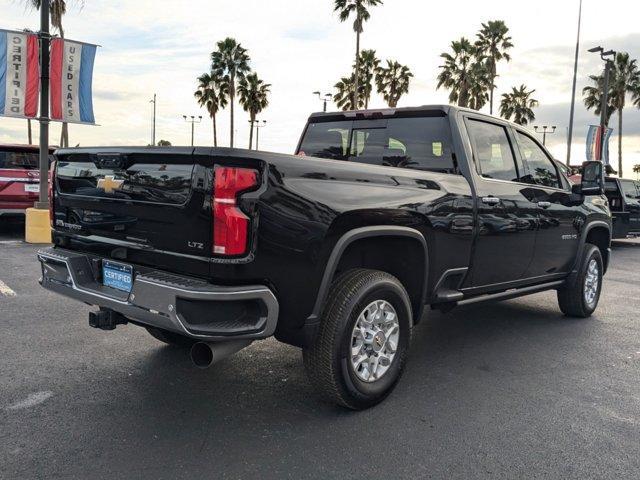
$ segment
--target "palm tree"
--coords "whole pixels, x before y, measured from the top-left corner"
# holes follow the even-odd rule
[[[491,79],[491,74],[486,62],[480,61],[476,61],[471,67],[471,76],[472,82],[469,91],[469,102],[468,107],[477,110],[482,109],[486,103],[490,101],[490,96],[489,92],[494,85]]]
[[[504,21],[500,20],[486,22],[482,23],[482,27],[477,36],[477,40],[475,44],[479,52],[486,60],[490,80],[489,95],[490,114],[493,114],[495,80],[497,77],[497,63],[502,60],[509,62],[511,58],[507,51],[514,46],[511,42],[512,38],[508,34],[509,30]]]
[[[460,40],[451,42],[452,53],[445,52],[440,55],[446,62],[440,66],[441,71],[438,75],[437,88],[443,87],[450,90],[449,101],[463,107],[470,107],[472,95],[477,99],[480,95],[477,90],[485,88],[490,81],[485,78],[487,69],[482,67],[484,60],[477,47],[463,36]]]
[[[367,109],[373,88],[372,82],[379,65],[380,61],[376,56],[376,50],[363,50],[360,55],[359,70],[359,79],[358,83],[360,92],[359,91],[359,96],[364,99],[364,108]]]
[[[249,113],[251,126],[250,130],[249,149],[252,150],[254,127],[256,116],[264,110],[269,105],[268,97],[271,85],[263,82],[263,80],[259,79],[255,72],[244,77],[240,82],[238,88],[238,93],[240,96],[240,103],[243,107],[245,111]]]
[[[617,112],[618,116],[618,176],[623,177],[622,146],[623,111],[626,105],[627,94],[632,95],[633,101],[638,97],[640,90],[640,71],[636,60],[630,58],[629,54],[624,52],[620,52],[616,54],[612,70],[610,73],[607,119],[607,126],[613,111]],[[603,81],[600,76],[590,76],[591,80],[597,85],[584,87],[583,91],[585,106],[589,109],[594,108],[596,114],[600,114],[601,108],[593,103],[601,99],[601,93],[603,89]]]
[[[637,179],[640,179],[640,164],[637,164],[633,166],[633,172],[636,173],[637,177]]]
[[[339,13],[339,18],[341,22],[347,21],[354,12],[355,17],[353,28],[356,33],[356,60],[354,72],[359,72],[360,54],[360,36],[363,31],[363,24],[370,19],[370,14],[367,7],[373,7],[382,4],[382,0],[334,0],[334,11]],[[359,85],[357,74],[354,78],[354,88],[355,96],[359,97]],[[360,103],[359,98],[356,98],[355,105]]]
[[[241,46],[235,39],[229,37],[224,40],[217,42],[217,50],[211,53],[212,67],[212,74],[222,79],[227,86],[227,95],[229,100],[230,110],[230,147],[234,147],[234,102],[236,90],[236,82],[241,79],[250,71],[249,64],[250,59],[246,49]]]
[[[387,66],[378,68],[376,75],[377,92],[382,94],[389,107],[395,108],[403,94],[408,93],[411,79],[413,76],[408,66],[403,65],[396,61],[391,60],[387,60]]]
[[[61,39],[65,39],[65,33],[62,24],[62,19],[66,12],[66,0],[48,0],[50,5],[50,17],[52,26],[58,30]],[[61,130],[60,147],[68,147],[68,124],[64,121],[62,124]],[[41,0],[27,0],[34,8],[39,10],[41,6]],[[29,120],[29,136],[30,134],[31,126]]]
[[[355,76],[353,73],[348,77],[342,77],[340,81],[335,84],[334,87],[337,91],[334,95],[333,100],[336,104],[337,107],[344,111],[362,109],[364,105],[362,97],[359,97],[357,107],[355,101]]]
[[[536,90],[527,90],[527,88],[523,83],[519,88],[513,87],[511,93],[502,94],[502,100],[500,106],[500,115],[505,119],[509,120],[513,117],[515,123],[522,125],[526,125],[535,119],[535,115],[532,109],[539,105],[538,101],[531,97]]]
[[[602,95],[604,80],[604,75],[590,75],[589,78],[593,85],[585,86],[583,89],[583,100],[586,108],[589,110],[593,109],[595,114],[599,117],[601,113]],[[608,99],[607,111],[605,117],[605,124],[607,127],[614,112],[615,114],[615,108],[612,103],[613,95],[609,94]],[[611,94],[611,89],[608,90]]]
[[[224,109],[227,105],[227,95],[228,89],[226,83],[220,78],[210,73],[205,73],[198,77],[198,89],[193,93],[200,107],[205,107],[212,121],[213,127],[213,139],[214,147],[217,147],[217,132],[216,115],[220,109]]]

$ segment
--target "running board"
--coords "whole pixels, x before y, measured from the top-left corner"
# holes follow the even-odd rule
[[[565,280],[560,280],[542,284],[526,287],[507,290],[502,292],[477,296],[462,300],[457,302],[457,306],[460,306],[489,301],[500,301],[515,298],[526,295],[540,292],[557,288],[565,283]]]

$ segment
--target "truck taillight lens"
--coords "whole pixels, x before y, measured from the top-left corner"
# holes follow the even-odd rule
[[[214,169],[213,216],[213,253],[218,255],[237,256],[246,253],[248,247],[250,219],[240,210],[237,204],[238,197],[241,193],[254,188],[258,186],[258,172],[254,169],[217,166]]]
[[[57,162],[53,161],[50,166],[48,182],[48,194],[49,210],[50,226],[54,228],[54,195],[55,189],[54,185],[55,179],[55,171],[56,163]]]

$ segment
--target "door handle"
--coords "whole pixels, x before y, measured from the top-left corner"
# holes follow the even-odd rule
[[[487,197],[482,197],[482,202],[489,205],[496,205],[500,203],[500,198],[492,196],[485,196]]]
[[[537,203],[538,206],[544,209],[546,209],[550,207],[551,206],[551,202],[543,201],[541,201]]]

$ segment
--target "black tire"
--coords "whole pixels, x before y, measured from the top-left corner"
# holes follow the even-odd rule
[[[196,341],[182,335],[162,329],[153,327],[145,327],[151,336],[160,341],[169,345],[181,348],[191,348]]]
[[[584,318],[590,317],[597,307],[602,288],[603,270],[603,262],[600,250],[594,245],[586,243],[584,248],[579,268],[576,274],[572,274],[568,279],[566,285],[558,290],[558,302],[561,310],[565,315],[573,317]],[[587,301],[587,277],[594,264],[597,269],[596,275],[597,281],[597,285],[595,289],[595,294],[592,301]]]
[[[373,270],[355,269],[342,274],[332,285],[324,307],[317,335],[312,344],[303,350],[304,365],[309,379],[323,397],[330,401],[351,409],[358,410],[369,408],[384,400],[391,392],[400,378],[406,362],[411,339],[412,314],[409,296],[400,281],[388,273]],[[375,302],[382,302],[392,307],[396,314],[398,331],[397,343],[394,355],[379,378],[364,382],[358,375],[363,375],[362,369],[354,367],[351,360],[352,337],[356,323],[361,313]],[[386,351],[380,351],[381,357],[385,355]],[[378,353],[370,353],[378,359]],[[383,344],[377,342],[378,348]],[[389,343],[384,339],[384,344]]]

